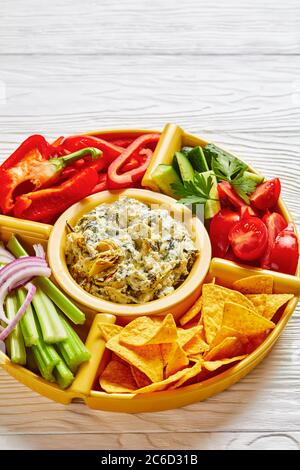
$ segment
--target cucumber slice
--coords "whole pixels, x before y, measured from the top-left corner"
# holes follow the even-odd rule
[[[209,171],[209,169],[203,150],[200,146],[196,146],[198,147],[195,147],[189,152],[187,156],[192,165],[194,169],[195,170],[201,173],[204,172]]]
[[[192,166],[188,158],[184,154],[180,152],[176,152],[174,156],[172,165],[175,170],[181,177],[183,181],[189,181],[193,179],[194,175],[194,171]]]
[[[205,206],[204,215],[205,219],[210,219],[212,218],[220,211],[221,207],[219,200],[219,197],[217,187],[217,179],[213,171],[211,169],[210,171],[204,172],[201,174],[205,177],[206,181],[210,175],[211,176],[213,180],[213,185],[210,192],[210,197],[214,198],[212,199],[217,199],[216,201],[210,200],[206,202]]]
[[[261,184],[264,180],[264,177],[262,175],[253,173],[246,171],[243,174],[243,178],[248,179],[253,181],[257,184]]]
[[[176,198],[175,190],[171,187],[175,183],[181,183],[180,178],[172,165],[159,164],[155,169],[152,174],[153,179],[161,191],[165,194],[172,197]]]

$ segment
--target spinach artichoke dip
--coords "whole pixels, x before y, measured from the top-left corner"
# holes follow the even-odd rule
[[[66,238],[66,260],[71,274],[78,284],[89,293],[109,301],[124,304],[140,304],[161,298],[173,292],[187,277],[194,263],[198,253],[188,231],[183,223],[176,220],[164,209],[157,207],[153,208],[133,198],[123,197],[111,204],[101,204],[82,217]]]

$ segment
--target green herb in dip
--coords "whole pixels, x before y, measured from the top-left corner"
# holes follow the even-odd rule
[[[198,254],[190,235],[183,223],[176,220],[163,208],[151,208],[147,205],[133,198],[122,197],[117,201],[110,204],[101,204],[81,218],[72,232],[67,235],[66,244],[66,259],[71,274],[78,284],[88,292],[109,301],[125,304],[140,304],[161,298],[171,293],[186,279]]]

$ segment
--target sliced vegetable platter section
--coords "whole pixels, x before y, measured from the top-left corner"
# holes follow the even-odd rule
[[[220,279],[210,272],[202,287],[202,293],[193,306],[175,321],[172,312],[163,317],[140,316],[126,320],[80,310],[50,279],[51,273],[43,248],[38,242],[24,245],[22,237],[15,236],[10,227],[10,238],[0,245],[0,347],[17,367],[24,367],[50,384],[54,384],[72,397],[94,397],[92,407],[128,411],[159,409],[174,407],[204,398],[224,388],[245,374],[241,371],[222,387],[221,379],[225,373],[231,374],[232,366],[250,358],[255,351],[261,351],[261,361],[266,351],[268,336],[275,341],[284,325],[281,319],[292,314],[299,289],[284,289],[296,275],[299,257],[298,239],[293,225],[281,208],[280,196],[281,188],[279,177],[265,181],[264,177],[255,173],[242,161],[227,151],[182,132],[178,140],[178,126],[167,125],[162,133],[138,130],[114,131],[58,138],[51,144],[41,135],[30,136],[0,167],[0,205],[2,225],[15,218],[33,221],[31,240],[38,231],[37,222],[53,224],[65,210],[85,197],[107,189],[146,188],[162,192],[189,206],[196,216],[201,206],[206,228],[210,236],[213,257],[227,259],[232,270],[239,270],[239,264],[248,265],[248,276],[228,284],[226,269]],[[101,271],[108,268],[118,278],[116,267],[122,258],[122,253],[112,259],[106,258],[112,252],[111,243],[105,239],[101,244]],[[207,391],[187,395],[188,386],[204,385],[214,382],[213,392],[207,385]],[[157,405],[134,405],[150,392],[149,400],[157,399]],[[160,402],[161,391],[171,396],[176,389],[177,398],[167,403]],[[129,407],[113,400],[127,396],[133,400]],[[67,227],[77,244],[81,243],[72,227]],[[285,279],[279,292],[275,284],[281,276]],[[103,397],[112,403],[108,406],[103,402]],[[157,246],[152,245],[154,260]],[[44,389],[41,393],[54,397]],[[31,386],[30,380],[23,381]]]

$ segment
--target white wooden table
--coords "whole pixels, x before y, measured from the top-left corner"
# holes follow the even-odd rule
[[[268,177],[280,176],[283,186],[283,196],[299,225],[300,221],[299,197],[300,177],[300,4],[298,0],[187,0],[183,2],[170,0],[87,0],[83,2],[76,0],[0,0],[0,156],[3,160],[29,134],[40,132],[51,138],[65,134],[100,128],[145,126],[160,129],[166,121],[176,122],[188,130],[224,145],[238,154]],[[92,411],[77,403],[65,408],[39,396],[0,371],[0,448],[56,449],[162,449],[166,448],[195,449],[298,449],[300,445],[300,318],[298,309],[271,353],[253,372],[229,390],[204,402],[175,410],[150,414],[127,415]]]

